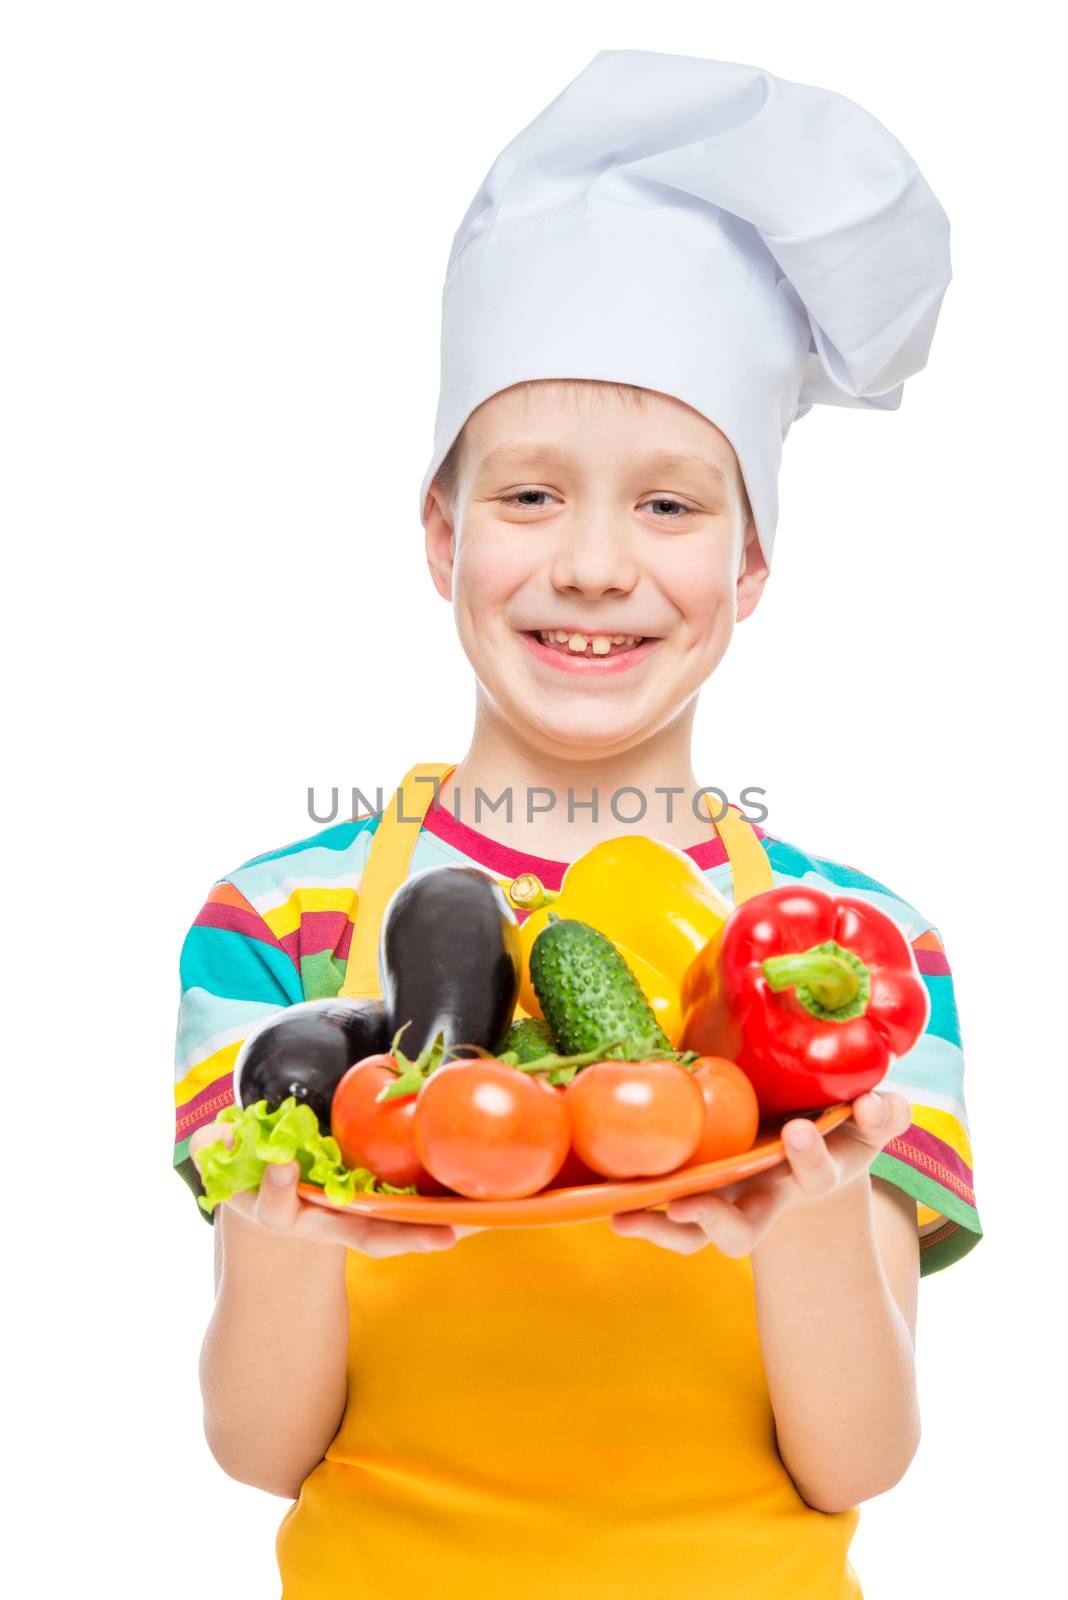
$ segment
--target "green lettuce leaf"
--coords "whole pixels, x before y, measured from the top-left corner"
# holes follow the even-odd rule
[[[301,1181],[320,1186],[335,1206],[350,1203],[358,1192],[404,1194],[417,1194],[415,1185],[399,1188],[378,1179],[368,1168],[345,1168],[336,1139],[322,1133],[313,1109],[290,1096],[271,1113],[266,1099],[244,1108],[233,1105],[221,1112],[218,1120],[233,1125],[234,1141],[230,1147],[221,1139],[199,1151],[201,1179],[205,1193],[197,1198],[199,1206],[210,1214],[218,1204],[241,1192],[258,1188],[267,1165],[299,1161]]]

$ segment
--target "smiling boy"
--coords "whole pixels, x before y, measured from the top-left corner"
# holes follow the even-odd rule
[[[711,835],[688,801],[701,787],[690,760],[697,693],[726,652],[734,625],[753,611],[768,573],[734,451],[716,425],[673,397],[625,385],[544,381],[523,383],[485,401],[469,418],[428,497],[425,519],[427,556],[436,587],[452,603],[460,640],[477,679],[477,713],[471,746],[448,784],[466,817],[473,816],[476,787],[489,795],[546,786],[561,797],[549,815],[513,805],[513,825],[495,836],[520,846],[536,828],[541,854],[572,858],[611,827],[626,832],[626,811],[609,814],[609,797],[622,785],[638,790],[645,813],[631,825],[685,848]]]
[[[285,1600],[314,1600],[348,1590],[527,1600],[847,1598],[860,1594],[847,1554],[860,1502],[891,1487],[909,1466],[920,1432],[913,1349],[918,1278],[959,1258],[978,1240],[952,982],[936,927],[881,883],[752,827],[768,878],[854,894],[888,911],[910,940],[932,1001],[924,1037],[827,1138],[801,1117],[785,1124],[786,1164],[761,1178],[601,1222],[542,1228],[419,1227],[321,1210],[297,1197],[295,1163],[216,1211],[216,1303],[202,1358],[206,1436],[231,1475],[293,1500],[278,1537]],[[472,739],[419,828],[408,870],[457,862],[509,877],[535,870],[550,889],[590,843],[633,829],[681,848],[729,898],[733,864],[715,825],[686,801],[702,787],[690,750],[696,698],[766,583],[777,517],[775,477],[784,430],[817,399],[893,409],[903,375],[921,367],[949,270],[942,211],[896,140],[849,101],[741,66],[640,52],[603,52],[496,161],[457,234],[445,290],[442,399],[420,506],[432,581],[451,605],[478,696]],[[291,1004],[340,991],[380,826],[365,815],[249,862],[217,883],[183,948],[175,1164],[196,1191],[198,1150],[227,1131],[212,1120],[231,1098],[233,1058],[254,1026]],[[477,796],[548,794],[552,809],[491,811],[474,827]],[[608,808],[622,788],[646,802],[631,824]]]

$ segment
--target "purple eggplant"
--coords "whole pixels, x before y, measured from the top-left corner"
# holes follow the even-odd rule
[[[412,1059],[442,1033],[446,1046],[467,1044],[492,1049],[511,1021],[518,994],[522,959],[516,915],[499,885],[486,873],[470,866],[439,866],[415,872],[396,889],[385,909],[380,936],[379,967],[381,986],[393,1030],[407,1023],[398,1045]]]
[[[387,1050],[391,1038],[385,1005],[379,1000],[327,998],[295,1003],[262,1026],[243,1043],[234,1067],[234,1092],[238,1105],[245,1107],[266,1099],[270,1111],[291,1095],[312,1107],[324,1135],[330,1133],[331,1102],[338,1083],[349,1067],[365,1057]]]

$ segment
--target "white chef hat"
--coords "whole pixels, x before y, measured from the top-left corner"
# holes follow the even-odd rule
[[[468,417],[487,398],[525,379],[578,378],[625,382],[675,396],[712,421],[729,438],[741,466],[763,552],[770,561],[777,520],[780,449],[792,421],[820,403],[894,411],[900,404],[904,379],[924,368],[950,272],[948,218],[909,154],[878,120],[846,97],[742,64],[641,50],[605,50],[593,60],[495,159],[454,236],[442,296],[441,375],[433,455],[420,490],[420,516],[430,483]]]

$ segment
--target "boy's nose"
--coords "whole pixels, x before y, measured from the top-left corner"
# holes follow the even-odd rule
[[[638,582],[638,567],[624,537],[610,525],[598,521],[570,527],[564,534],[552,564],[551,578],[555,588],[562,592],[578,593],[593,598],[609,594],[629,594]]]

